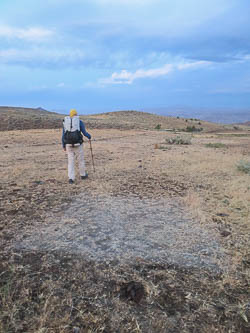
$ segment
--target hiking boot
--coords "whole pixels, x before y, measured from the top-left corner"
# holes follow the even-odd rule
[[[88,174],[87,173],[83,176],[81,176],[81,179],[85,179],[88,178]]]
[[[69,184],[74,184],[74,181],[71,179],[69,179]]]

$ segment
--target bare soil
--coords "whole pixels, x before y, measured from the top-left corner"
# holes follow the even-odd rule
[[[147,198],[141,199],[134,195],[126,196],[93,196],[85,192],[75,198],[67,210],[63,211],[60,217],[50,213],[40,226],[36,225],[20,235],[18,242],[14,245],[14,249],[33,251],[64,251],[70,253],[80,254],[96,262],[105,262],[130,263],[138,258],[160,264],[175,264],[182,267],[196,267],[219,271],[228,269],[229,262],[220,244],[220,240],[212,230],[200,225],[177,198],[167,199],[157,199]]]
[[[247,131],[241,136],[219,133],[190,134],[192,145],[166,145],[166,139],[177,134],[158,131],[140,130],[97,129],[91,131],[96,172],[93,171],[88,143],[84,142],[85,156],[89,177],[85,180],[77,179],[76,184],[70,185],[67,181],[67,157],[60,147],[61,130],[3,131],[0,136],[0,161],[1,175],[0,196],[0,332],[228,332],[250,332],[249,275],[250,262],[249,249],[249,204],[250,194],[249,175],[237,170],[237,163],[241,160],[249,161],[250,147],[250,137]],[[208,148],[207,143],[223,143],[222,148]]]

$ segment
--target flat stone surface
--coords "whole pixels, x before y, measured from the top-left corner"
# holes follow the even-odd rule
[[[46,221],[37,227],[26,232],[15,245],[15,248],[26,250],[62,251],[80,254],[92,260],[99,261],[133,261],[139,258],[144,260],[167,264],[172,263],[187,267],[206,267],[212,269],[220,269],[220,261],[225,265],[225,254],[214,232],[193,219],[185,206],[181,203],[180,199],[173,198],[169,199],[140,199],[136,196],[89,196],[81,193],[61,216],[48,216]]]

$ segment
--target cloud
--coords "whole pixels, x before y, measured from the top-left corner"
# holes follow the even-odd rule
[[[30,86],[28,89],[28,91],[33,92],[39,92],[49,90],[49,87],[48,86],[43,84],[43,85]]]
[[[136,79],[151,78],[155,78],[167,76],[171,72],[175,70],[180,70],[178,71],[189,69],[194,69],[207,66],[212,62],[204,61],[198,61],[194,62],[182,63],[176,65],[174,64],[166,64],[163,66],[158,68],[145,70],[146,69],[141,69],[137,70],[133,73],[123,69],[120,73],[114,72],[111,77],[100,79],[99,82],[101,85],[112,84],[132,84]]]
[[[105,84],[129,84],[133,83],[134,80],[142,78],[154,78],[167,75],[171,70],[172,72],[172,66],[171,64],[167,64],[160,68],[146,70],[142,69],[138,70],[133,73],[126,71],[128,70],[123,70],[119,73],[115,72],[112,74],[110,78],[100,80],[100,83]]]
[[[51,30],[39,27],[19,28],[12,27],[7,25],[0,25],[0,37],[11,39],[19,39],[29,41],[39,41],[47,39],[47,38],[52,36],[55,33]]]
[[[79,66],[79,63],[84,64],[88,63],[90,61],[87,55],[83,51],[79,50],[64,49],[50,48],[43,48],[33,47],[26,49],[21,49],[13,48],[4,50],[0,50],[0,55],[1,63],[12,65],[21,65],[30,68],[34,67],[45,68],[59,68],[73,66]]]
[[[239,56],[239,58],[240,60],[245,62],[246,61],[250,61],[250,54],[246,54],[242,56]]]
[[[195,68],[193,69],[209,65],[210,64],[212,63],[209,61],[194,61],[196,62],[182,63],[177,65],[176,67],[179,71],[180,70],[190,69]]]

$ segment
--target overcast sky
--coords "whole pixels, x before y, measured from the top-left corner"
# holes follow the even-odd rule
[[[24,0],[0,0],[0,105],[35,107],[39,106],[52,110],[67,110],[74,107],[80,111],[117,110],[180,106],[223,108],[250,108],[250,0],[244,0],[44,0],[40,1]]]

